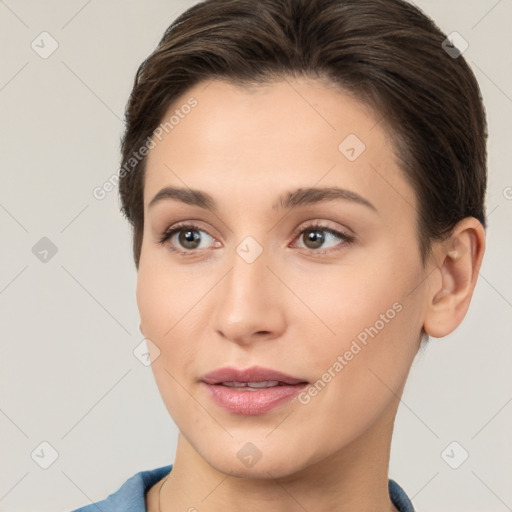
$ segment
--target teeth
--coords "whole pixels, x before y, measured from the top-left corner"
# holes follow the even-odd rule
[[[277,386],[279,385],[279,381],[263,381],[261,382],[248,382],[247,385],[249,387],[257,388],[272,387]]]
[[[247,383],[241,382],[223,382],[220,384],[225,386],[232,387],[244,387],[248,384]]]
[[[260,388],[273,387],[279,385],[279,381],[263,381],[259,382],[224,382],[220,384],[230,387],[243,387]]]

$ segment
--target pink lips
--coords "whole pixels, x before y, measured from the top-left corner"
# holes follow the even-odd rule
[[[295,397],[308,383],[304,379],[296,378],[275,370],[255,366],[244,370],[240,370],[232,367],[226,367],[215,370],[204,375],[201,380],[205,384],[210,396],[216,404],[232,413],[247,415],[253,415],[262,414],[269,411],[280,404]],[[278,381],[278,384],[263,388],[238,387],[226,386],[221,383],[234,383],[263,382],[266,381]]]

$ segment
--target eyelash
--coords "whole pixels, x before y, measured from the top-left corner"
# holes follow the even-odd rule
[[[317,222],[314,222],[303,227],[294,233],[294,240],[308,230],[325,232],[330,234],[344,242],[344,246],[350,245],[354,242],[355,237],[330,228]],[[163,245],[177,233],[188,230],[199,231],[205,231],[195,224],[183,223],[174,226],[165,231],[161,237],[156,242]],[[184,256],[190,256],[201,251],[202,250],[181,250],[169,244],[167,249]],[[306,251],[317,254],[325,254],[334,251],[342,250],[341,248],[315,249],[306,249]]]

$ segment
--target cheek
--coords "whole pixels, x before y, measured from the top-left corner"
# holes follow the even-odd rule
[[[180,280],[179,273],[173,272],[173,278],[169,279],[169,269],[161,269],[157,262],[141,259],[138,272],[136,295],[143,335],[152,342],[148,344],[152,362],[151,367],[164,404],[171,416],[175,418],[185,406],[183,402],[188,397],[182,393],[183,372],[187,372],[194,357],[190,342],[190,336],[186,336],[188,343],[183,343],[186,314],[194,302],[193,298],[186,296],[188,288]]]
[[[169,279],[169,270],[160,270],[158,266],[144,263],[139,266],[136,295],[140,318],[142,333],[153,343],[148,343],[148,347],[154,344],[154,353],[157,357],[152,356],[152,367],[155,378],[162,394],[169,388],[174,389],[176,368],[180,368],[180,372],[188,367],[189,361],[193,356],[189,355],[192,349],[190,341],[194,337],[184,331],[187,325],[187,314],[194,303],[193,297],[187,297],[187,286],[173,272],[173,279]]]
[[[299,297],[305,297],[305,303],[312,314],[308,315],[317,326],[317,330],[323,333],[324,338],[333,340],[338,339],[342,340],[354,337],[366,328],[371,326],[397,302],[402,302],[403,299],[399,284],[387,268],[385,273],[377,271],[373,272],[365,268],[361,271],[354,266],[335,270],[327,267],[316,269],[314,279],[298,276],[290,279],[290,285]],[[389,316],[394,316],[392,311]]]
[[[301,361],[308,361],[313,383],[300,398],[299,402],[305,406],[304,411],[315,411],[318,418],[326,419],[320,411],[328,411],[333,419],[333,426],[326,427],[319,419],[317,426],[344,443],[367,429],[377,419],[400,392],[404,383],[417,350],[417,316],[414,302],[405,299],[400,289],[407,289],[404,282],[400,283],[391,276],[378,274],[361,276],[343,273],[343,277],[332,276],[322,291],[309,292],[308,303],[329,328],[316,319],[316,331],[324,333],[311,339],[307,344],[303,334],[305,348],[301,353]]]
[[[152,363],[155,375],[167,380],[167,385],[174,385],[169,373],[186,374],[199,349],[199,341],[203,338],[200,334],[204,329],[208,316],[204,309],[207,301],[203,300],[212,284],[209,279],[191,278],[191,268],[186,266],[171,266],[167,263],[162,263],[149,255],[141,260],[138,271],[136,296],[143,335],[152,341],[160,351],[159,357]]]
[[[193,303],[198,290],[194,290],[190,285],[190,276],[178,268],[171,268],[149,255],[142,256],[138,271],[136,297],[143,331],[147,337],[152,339],[156,342],[171,335],[170,331],[187,313]]]
[[[393,375],[405,375],[416,352],[421,325],[421,310],[418,299],[409,294],[417,280],[414,266],[403,263],[392,266],[365,265],[361,271],[356,268],[341,268],[337,273],[326,267],[325,271],[318,269],[315,273],[315,286],[311,287],[311,280],[295,279],[293,287],[299,297],[307,297],[307,305],[314,314],[308,314],[309,319],[307,329],[309,333],[301,351],[301,359],[312,363],[312,373],[319,377],[329,370],[337,375],[343,373],[338,363],[334,369],[338,356],[342,356],[343,370],[350,367],[350,375],[361,383],[360,379],[375,380],[369,369],[373,369],[380,377],[398,385],[398,380]],[[298,318],[296,324],[298,329],[304,329],[304,321]]]

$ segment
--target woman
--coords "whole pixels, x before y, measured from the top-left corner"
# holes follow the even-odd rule
[[[485,249],[486,123],[477,82],[458,50],[424,13],[402,0],[208,0],[189,9],[170,26],[154,53],[139,68],[127,109],[119,178],[123,211],[133,227],[133,250],[138,273],[137,303],[155,377],[165,405],[180,431],[174,464],[138,473],[105,500],[78,510],[217,511],[381,510],[406,512],[415,510],[405,491],[387,476],[395,413],[414,357],[430,336],[445,337],[461,323],[468,309]]]

